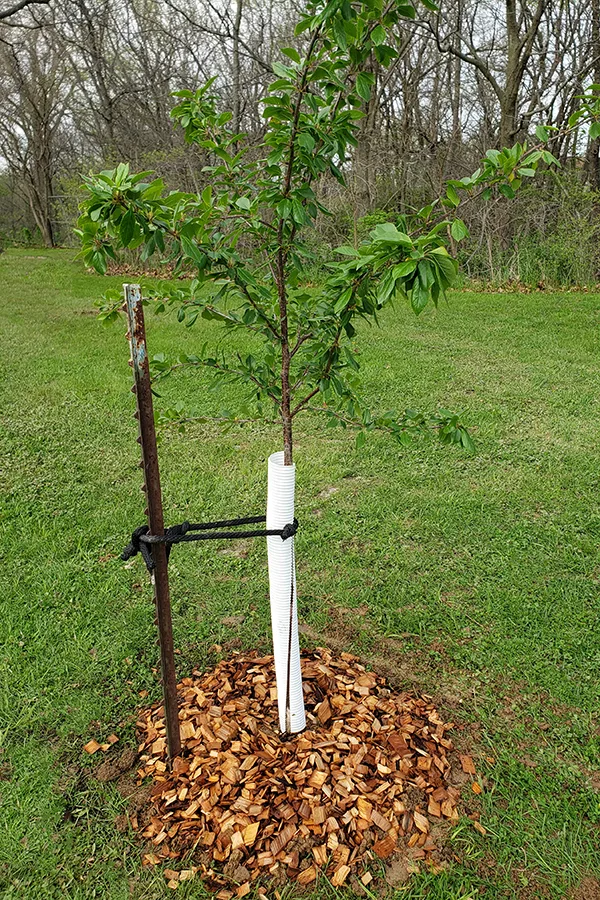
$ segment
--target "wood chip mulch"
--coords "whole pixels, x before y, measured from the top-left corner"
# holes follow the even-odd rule
[[[171,887],[197,874],[214,888],[220,900],[245,896],[261,875],[280,883],[287,878],[307,886],[323,871],[337,887],[356,875],[366,886],[372,879],[368,863],[390,859],[400,850],[415,863],[437,864],[436,825],[458,820],[459,790],[447,783],[453,746],[446,733],[452,726],[442,721],[429,697],[392,693],[383,678],[361,666],[353,655],[320,649],[303,655],[302,666],[308,729],[288,740],[279,738],[273,657],[239,653],[219,663],[212,671],[183,679],[178,686],[183,753],[168,770],[163,706],[156,705],[142,714],[138,723],[141,742],[139,780],[153,778],[152,806],[147,815],[131,822],[153,846],[144,857],[145,865],[170,864],[165,873]],[[180,861],[188,868],[173,869],[174,861]]]

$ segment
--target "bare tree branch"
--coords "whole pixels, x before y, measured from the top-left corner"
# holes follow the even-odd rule
[[[36,4],[48,5],[51,0],[18,0],[18,2],[4,10],[0,9],[0,21],[7,19],[27,7]]]

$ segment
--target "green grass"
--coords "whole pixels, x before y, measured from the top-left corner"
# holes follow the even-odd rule
[[[362,333],[364,389],[373,408],[461,409],[479,445],[476,456],[422,441],[405,450],[377,436],[357,455],[351,435],[299,421],[297,433],[299,602],[306,640],[342,640],[347,648],[385,666],[398,682],[434,693],[444,714],[459,723],[456,742],[471,749],[488,782],[481,809],[485,838],[465,819],[453,835],[454,862],[444,875],[417,875],[396,897],[417,900],[565,898],[584,876],[600,877],[600,695],[598,422],[600,418],[600,297],[595,294],[454,294],[449,307],[416,320],[406,308],[386,312],[383,329]],[[115,788],[81,776],[94,765],[81,751],[85,741],[117,730],[123,745],[135,745],[134,724],[142,690],[159,697],[151,592],[140,560],[128,569],[117,559],[130,531],[144,519],[125,329],[98,325],[91,304],[114,280],[87,275],[69,252],[12,251],[0,256],[0,449],[0,641],[0,897],[155,899],[172,895],[159,872],[143,872],[135,836],[115,832],[114,819],[126,807]],[[232,545],[174,548],[171,568],[175,634],[180,675],[215,661],[214,645],[238,639],[243,647],[269,647],[265,546],[254,540],[239,554]],[[162,481],[168,521],[213,519],[264,509],[266,457],[281,445],[278,431],[255,428],[225,432],[193,426],[183,436],[169,431],[161,440]],[[190,331],[164,318],[149,320],[150,352],[190,349],[215,333],[203,323]],[[227,405],[205,379],[185,376],[165,385],[163,401],[183,397],[209,413]],[[179,897],[205,897],[201,884],[192,881],[178,890]],[[222,625],[223,617],[245,616],[240,627]],[[317,890],[320,897],[340,896],[325,884]]]

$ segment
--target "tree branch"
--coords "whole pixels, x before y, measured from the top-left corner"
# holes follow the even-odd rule
[[[0,10],[0,21],[4,20],[12,16],[28,6],[36,4],[47,5],[49,4],[50,0],[19,0],[14,5],[4,10]]]

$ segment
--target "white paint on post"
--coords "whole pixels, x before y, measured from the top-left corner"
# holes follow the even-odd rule
[[[268,536],[267,541],[270,590],[270,601],[280,728],[282,733],[296,733],[302,731],[306,725],[303,697],[298,630],[294,549],[294,537],[284,540],[279,536]],[[268,489],[266,523],[267,529],[280,529],[294,521],[295,465],[285,466],[283,451],[270,455],[268,462]]]

